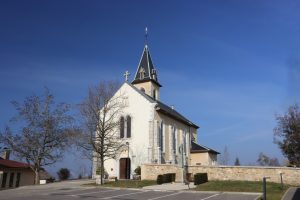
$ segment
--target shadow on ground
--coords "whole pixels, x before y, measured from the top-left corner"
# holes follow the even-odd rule
[[[292,200],[299,200],[300,198],[300,188],[297,188],[292,198]]]

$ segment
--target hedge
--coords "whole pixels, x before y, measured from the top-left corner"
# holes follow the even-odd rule
[[[208,182],[208,177],[207,173],[198,173],[194,175],[194,185],[198,185],[203,183]]]
[[[158,175],[157,178],[157,184],[169,183],[174,182],[175,182],[176,178],[176,174],[174,173],[166,173],[168,174]]]

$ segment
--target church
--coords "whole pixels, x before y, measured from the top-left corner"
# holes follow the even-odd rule
[[[176,165],[180,166],[187,165],[216,165],[218,152],[207,147],[197,144],[197,130],[200,127],[179,113],[173,106],[169,106],[160,101],[160,90],[162,86],[159,81],[158,72],[153,63],[150,55],[149,46],[145,44],[139,63],[132,82],[128,82],[128,72],[125,73],[126,79],[117,92],[122,91],[126,96],[127,105],[124,109],[122,116],[119,116],[120,124],[119,136],[126,144],[126,148],[122,149],[117,155],[115,159],[106,160],[104,164],[106,173],[110,177],[115,177],[119,179],[133,179],[134,171],[137,167],[147,163],[164,164]],[[95,177],[99,162],[94,159],[93,166],[93,176]]]

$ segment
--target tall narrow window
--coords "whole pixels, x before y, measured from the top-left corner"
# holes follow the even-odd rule
[[[188,154],[190,150],[191,143],[190,139],[190,135],[188,131],[186,131],[186,154]]]
[[[154,88],[153,93],[153,97],[156,101],[156,90]]]
[[[173,150],[176,155],[177,147],[177,139],[176,132],[176,128],[177,127],[173,126],[172,134],[173,138],[172,136],[173,140]]]
[[[124,124],[125,126],[124,122],[124,118],[123,115],[120,119],[120,138],[124,138]]]
[[[187,151],[186,152],[187,144],[186,146],[187,142],[186,144],[187,135],[185,130],[183,133],[183,150],[185,155]]]
[[[174,128],[175,142],[175,155],[177,152],[178,145],[178,141],[177,130],[175,126]]]
[[[128,115],[126,119],[127,127],[127,138],[130,138],[131,136],[131,117],[129,116]]]

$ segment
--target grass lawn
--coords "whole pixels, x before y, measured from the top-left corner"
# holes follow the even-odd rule
[[[239,192],[257,192],[262,193],[263,191],[262,186],[263,188],[262,182],[242,181],[210,181],[208,182],[197,186],[194,190],[201,191],[220,191]],[[283,189],[281,189],[281,185],[277,183],[275,183],[267,182],[267,199],[277,200],[281,200],[281,199],[285,192],[290,186],[285,185]]]
[[[112,187],[129,188],[141,188],[145,186],[154,185],[156,185],[157,184],[155,180],[123,180],[119,180],[115,182],[115,181],[108,182],[103,185],[105,187]],[[101,186],[99,185],[94,184],[96,183],[91,183],[89,184],[84,184],[87,186]]]

